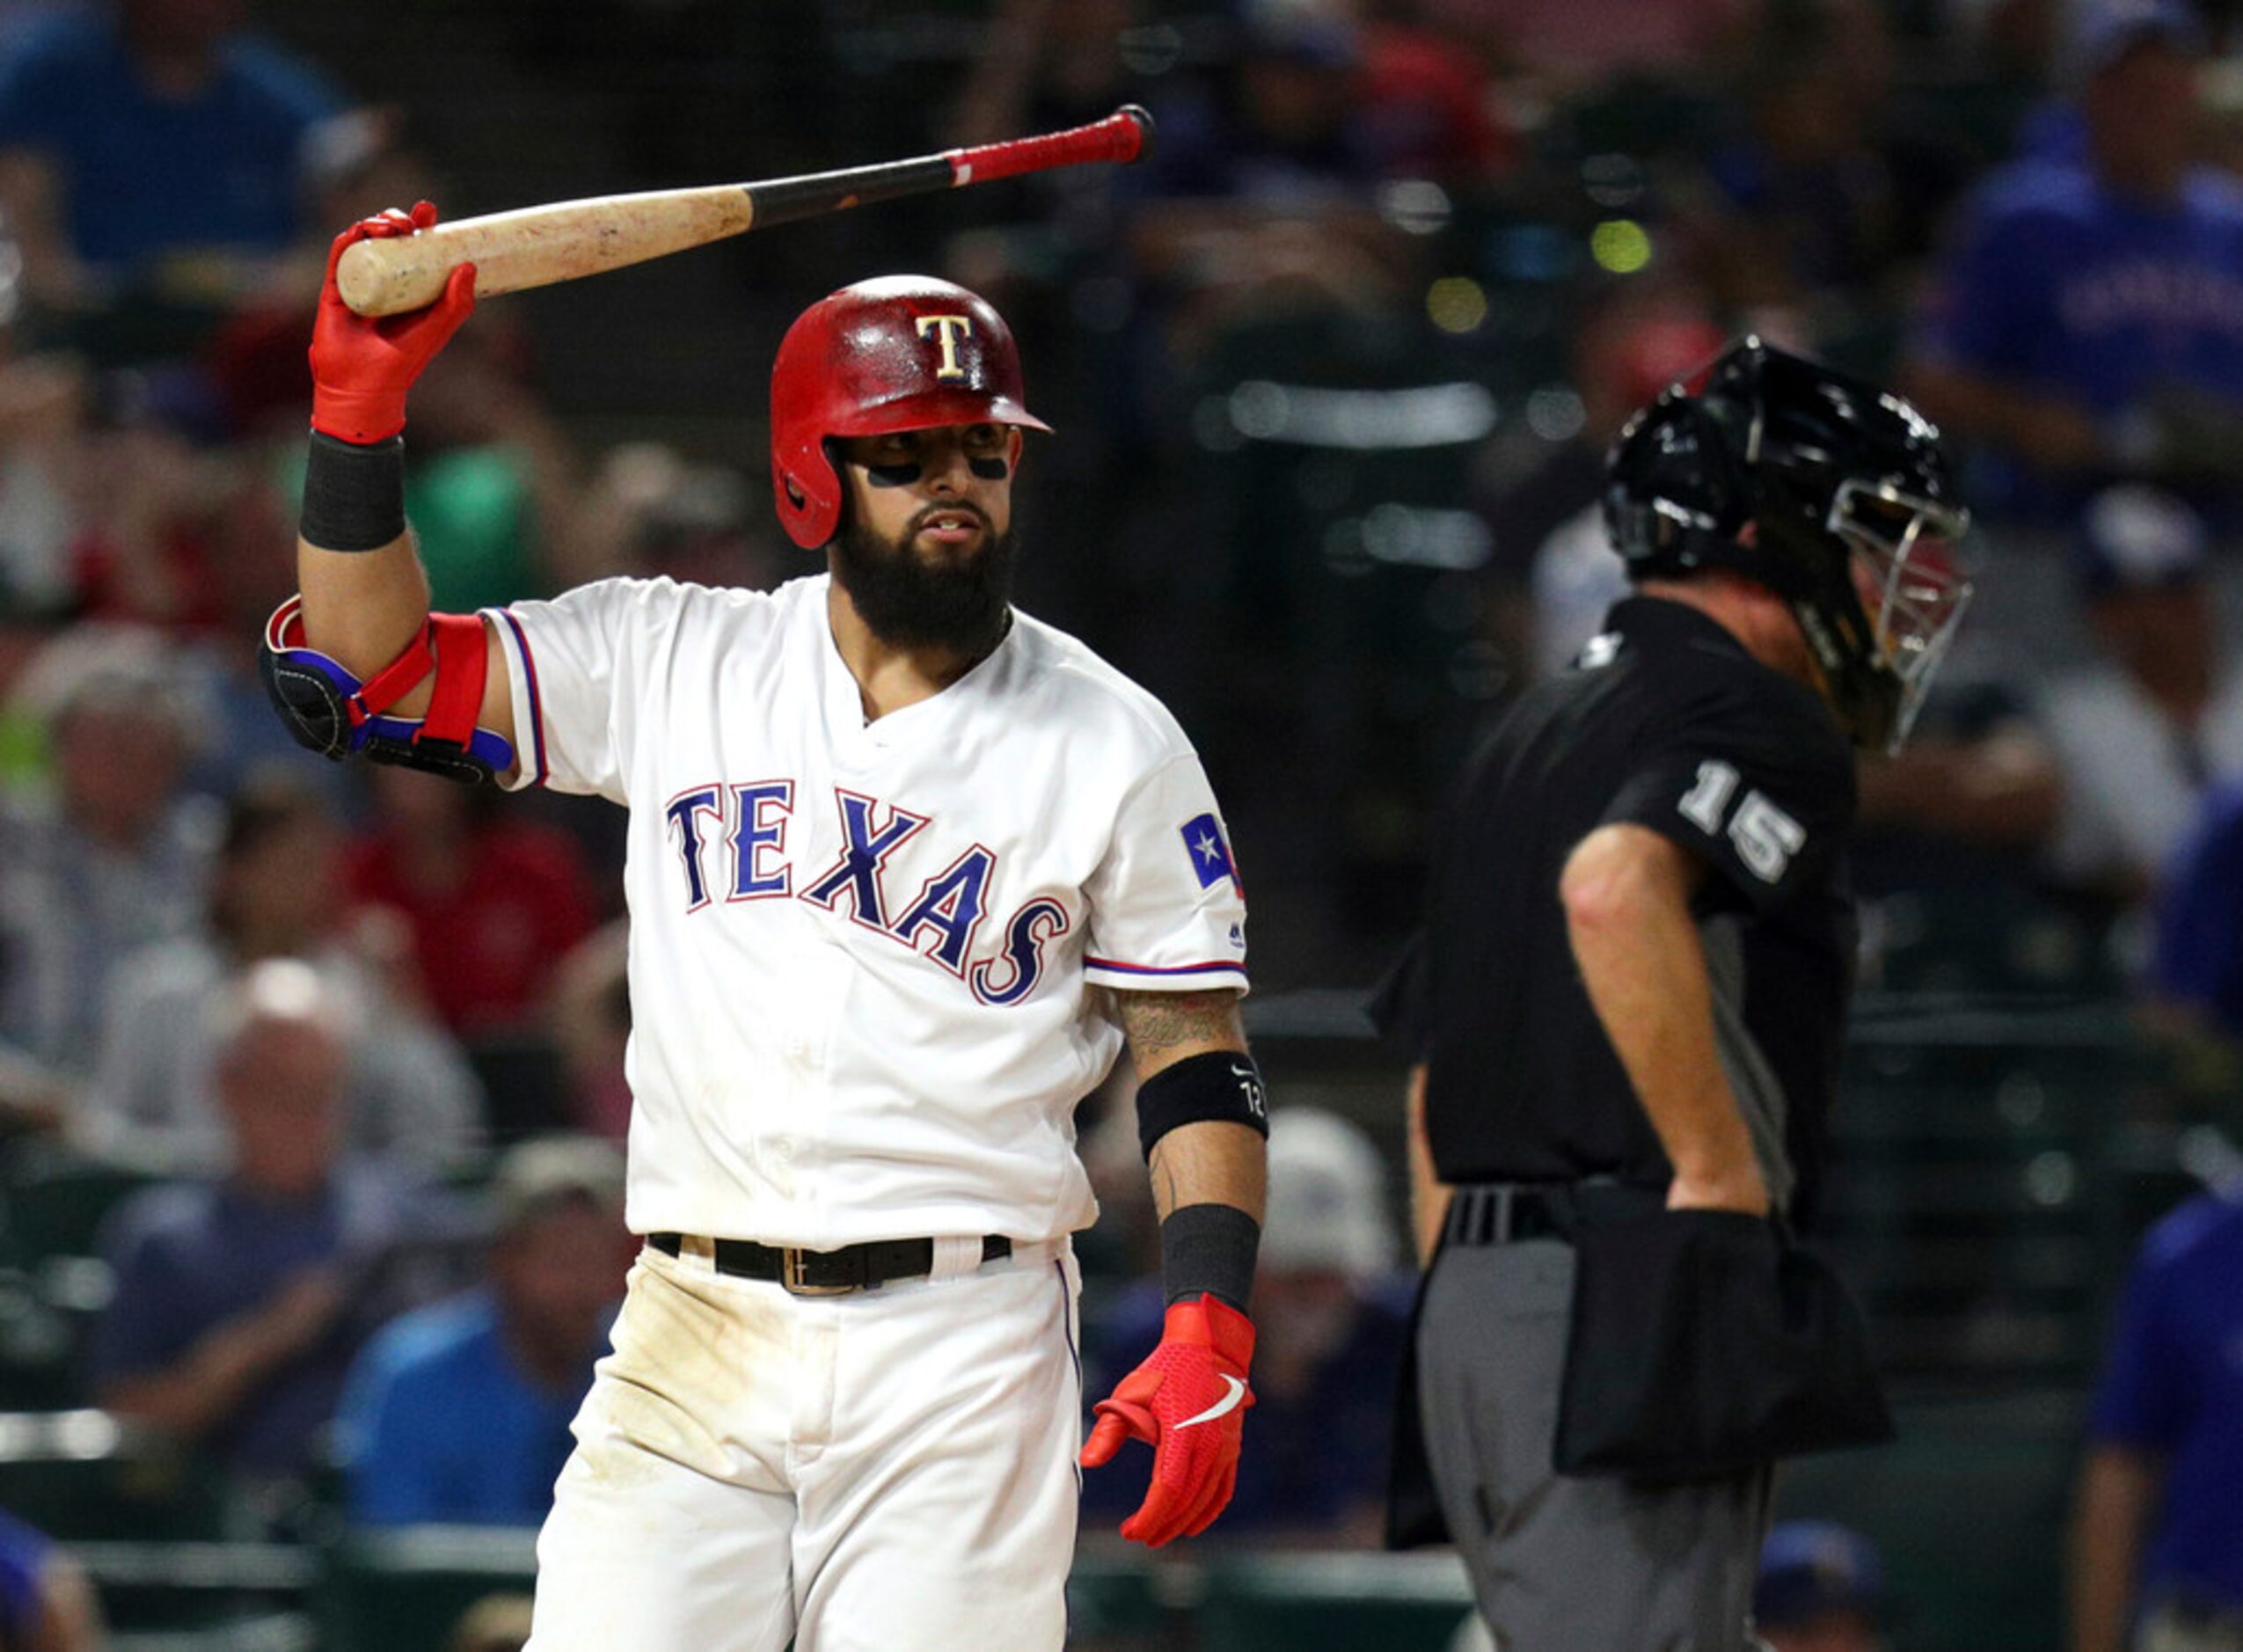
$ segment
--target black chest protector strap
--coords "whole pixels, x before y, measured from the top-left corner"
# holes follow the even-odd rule
[[[488,640],[480,617],[432,614],[397,658],[363,683],[333,659],[305,646],[299,595],[282,603],[267,622],[259,652],[259,676],[295,740],[335,762],[354,753],[471,783],[488,782],[515,765],[515,751],[505,737],[476,726],[488,676]],[[391,715],[391,708],[433,674],[432,698],[425,715],[415,718]]]

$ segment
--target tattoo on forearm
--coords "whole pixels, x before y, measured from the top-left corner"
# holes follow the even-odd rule
[[[1174,1048],[1193,1043],[1227,1043],[1238,1039],[1237,995],[1229,991],[1192,993],[1122,992],[1115,995],[1120,1018],[1135,1058],[1140,1063]]]

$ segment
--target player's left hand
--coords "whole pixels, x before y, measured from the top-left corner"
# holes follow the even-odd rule
[[[1103,1466],[1131,1436],[1154,1446],[1155,1455],[1151,1487],[1141,1508],[1120,1526],[1121,1536],[1155,1547],[1204,1531],[1227,1506],[1235,1487],[1245,1414],[1254,1400],[1246,1381],[1256,1334],[1247,1317],[1209,1294],[1174,1304],[1166,1311],[1162,1340],[1152,1354],[1095,1407],[1098,1420],[1079,1458],[1085,1468]]]

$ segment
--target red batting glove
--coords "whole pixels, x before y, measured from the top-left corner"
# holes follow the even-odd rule
[[[1227,1506],[1235,1488],[1245,1413],[1254,1402],[1246,1380],[1256,1334],[1249,1319],[1209,1294],[1172,1305],[1166,1311],[1162,1340],[1152,1354],[1094,1408],[1099,1419],[1078,1459],[1083,1466],[1095,1468],[1111,1460],[1125,1439],[1134,1437],[1154,1446],[1151,1484],[1142,1507],[1119,1527],[1122,1537],[1154,1547],[1203,1531]]]
[[[438,210],[424,200],[408,214],[394,209],[355,223],[332,242],[309,351],[314,387],[312,428],[340,440],[365,445],[384,441],[403,430],[406,391],[473,310],[475,268],[471,263],[454,269],[441,296],[426,309],[379,318],[361,318],[345,304],[336,286],[336,267],[345,249],[359,240],[406,235],[435,225]]]

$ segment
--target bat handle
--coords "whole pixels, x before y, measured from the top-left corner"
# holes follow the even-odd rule
[[[945,152],[952,165],[954,185],[983,182],[1047,169],[1107,161],[1127,164],[1137,161],[1150,151],[1154,128],[1151,114],[1141,106],[1129,105],[1100,121],[1057,133],[999,142]]]

